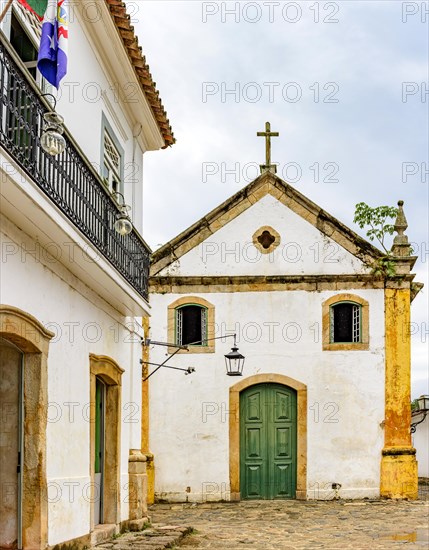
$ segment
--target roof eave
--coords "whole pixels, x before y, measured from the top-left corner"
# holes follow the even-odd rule
[[[155,83],[152,78],[149,67],[143,54],[129,16],[126,11],[126,4],[120,0],[105,0],[107,6],[131,65],[135,73],[138,82],[146,98],[162,136],[164,143],[163,148],[173,145],[176,141],[165,109],[163,105]]]

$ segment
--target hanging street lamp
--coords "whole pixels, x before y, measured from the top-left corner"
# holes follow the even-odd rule
[[[64,151],[66,144],[63,134],[63,124],[64,120],[62,116],[54,112],[48,112],[43,115],[44,121],[45,122],[40,142],[43,150],[51,156],[56,156],[60,154]]]
[[[424,422],[429,412],[429,395],[421,395],[417,400],[417,407],[412,413],[412,419],[419,417],[420,419],[419,421],[411,423],[411,427],[410,429],[411,433],[416,433],[416,426]],[[421,418],[420,415],[424,415]]]
[[[188,374],[195,372],[195,368],[189,366],[187,369],[183,369],[166,365],[167,361],[168,361],[181,350],[189,350],[188,346],[192,345],[201,344],[209,341],[231,337],[234,337],[234,343],[230,353],[225,355],[226,373],[229,376],[242,376],[245,358],[238,350],[236,343],[236,334],[231,334],[202,340],[183,345],[179,345],[165,342],[160,342],[149,339],[142,340],[142,344],[146,346],[153,345],[176,348],[174,352],[165,359],[163,363],[159,364],[146,361],[141,361],[142,364],[146,364],[158,367],[142,380],[145,381],[158,371],[162,367],[172,368],[175,370],[181,370]]]
[[[225,355],[226,373],[229,376],[242,376],[244,365],[245,357],[238,351],[238,347],[236,345],[236,336],[234,333],[234,343],[231,352]]]
[[[53,98],[54,102],[53,111],[47,112],[43,115],[44,123],[42,134],[40,139],[40,143],[43,150],[51,156],[56,156],[62,153],[66,146],[66,141],[62,134],[64,130],[63,126],[64,120],[62,116],[55,112],[56,104],[56,98],[51,94],[42,94],[42,97],[49,96]]]
[[[128,213],[131,208],[130,206],[125,204],[125,199],[122,193],[118,192],[114,192],[113,196],[116,201],[116,197],[121,197],[122,201],[122,204],[118,204],[120,211],[116,215],[116,220],[114,224],[114,227],[117,233],[119,233],[122,237],[132,232],[133,226],[130,218]]]

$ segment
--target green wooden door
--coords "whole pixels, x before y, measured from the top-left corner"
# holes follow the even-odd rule
[[[103,522],[104,470],[105,422],[105,384],[98,378],[96,378],[96,391],[95,414],[95,460],[94,469],[95,473],[94,478],[94,524],[97,525]]]
[[[295,498],[296,488],[296,450],[297,418],[296,393],[293,389],[277,384],[270,384],[266,383],[249,387],[240,394],[240,485],[241,499],[284,499]]]

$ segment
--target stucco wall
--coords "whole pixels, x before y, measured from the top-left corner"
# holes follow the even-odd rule
[[[126,111],[122,98],[125,96],[130,101],[136,101],[135,87],[138,83],[119,82],[112,75],[98,52],[94,39],[86,29],[92,28],[91,18],[100,19],[100,10],[85,10],[80,14],[75,4],[71,8],[73,17],[70,24],[70,34],[74,40],[69,40],[68,71],[62,83],[58,96],[57,111],[65,118],[65,124],[72,134],[74,138],[95,168],[100,174],[102,163],[101,157],[102,147],[102,117],[105,116],[117,140],[124,151],[123,165],[124,169],[123,193],[127,202],[132,208],[130,214],[138,230],[142,233],[142,195],[143,175],[142,171],[143,153],[133,136],[133,123]]]
[[[253,292],[197,294],[215,305],[216,336],[237,332],[239,348],[246,358],[243,376],[265,373],[282,373],[308,386],[308,461],[307,490],[308,498],[332,498],[334,493],[331,488],[333,482],[342,484],[340,495],[346,498],[378,496],[379,492],[379,473],[383,434],[380,424],[384,417],[384,291],[348,289],[369,302],[370,347],[368,351],[322,351],[321,336],[322,304],[335,291],[317,292],[294,291],[274,292]],[[230,349],[232,339],[216,341],[215,354],[180,354],[170,361],[172,365],[182,367],[195,366],[196,372],[189,376],[163,368],[151,378],[151,451],[155,454],[156,474],[156,492],[159,498],[171,500],[197,500],[229,498],[229,418],[228,413],[229,387],[238,380],[225,376],[224,356]],[[180,296],[152,294],[151,336],[155,340],[167,340],[167,306]],[[165,349],[153,347],[150,361],[161,362],[165,357]]]
[[[183,286],[180,294],[163,292],[168,289],[168,279],[162,279],[162,293],[156,293],[156,282],[151,295],[151,338],[162,341],[167,339],[167,306],[187,294],[203,297],[215,306],[215,336],[237,332],[239,349],[246,357],[244,377],[270,372],[285,375],[307,386],[308,397],[307,412],[307,498],[333,498],[332,482],[341,484],[339,495],[346,498],[379,496],[381,451],[383,447],[384,391],[384,291],[339,283],[342,275],[368,274],[370,269],[344,247],[325,235],[307,220],[270,194],[265,194],[236,217],[225,208],[226,224],[216,229],[212,235],[161,270],[160,276],[210,276],[210,288],[205,292],[199,285],[197,294]],[[179,355],[170,361],[172,365],[180,367],[194,366],[196,373],[186,377],[178,372],[162,369],[151,378],[151,450],[155,453],[157,497],[172,500],[197,500],[229,498],[229,388],[238,380],[225,375],[224,354],[230,350],[232,339],[215,341],[215,353]],[[322,305],[325,300],[340,293],[355,294],[369,303],[369,350],[322,351]],[[253,237],[264,226],[272,227],[279,240],[278,247],[266,255],[255,245]],[[294,276],[298,286],[264,286],[266,279],[254,277],[270,275]],[[308,291],[305,285],[299,286],[300,275],[320,276],[321,290]],[[242,276],[241,283],[229,288],[225,278],[221,286],[217,286],[216,277]],[[151,351],[151,360],[157,363],[165,358],[164,349],[155,347]],[[252,287],[246,286],[245,276],[253,276]],[[207,231],[202,222],[200,231]]]
[[[413,435],[413,445],[416,449],[416,458],[418,462],[418,473],[419,477],[429,477],[429,415],[423,422],[416,427],[416,431]],[[412,421],[417,421],[421,420],[421,416],[416,416]]]
[[[270,195],[266,195],[257,202],[197,246],[185,254],[177,261],[163,269],[158,275],[192,276],[243,275],[312,275],[352,273],[367,273],[368,269],[362,262],[330,238],[326,236],[304,219]],[[273,252],[266,254],[259,251],[253,244],[253,236],[262,226],[270,226],[280,235],[280,242]]]
[[[89,395],[90,369],[89,354],[107,355],[115,360],[125,371],[122,376],[122,408],[120,466],[121,477],[120,498],[120,520],[128,519],[128,463],[129,449],[139,449],[141,438],[140,406],[141,400],[141,347],[136,338],[128,329],[132,324],[76,278],[61,263],[53,261],[47,262],[44,255],[37,254],[37,244],[33,241],[30,246],[27,235],[25,239],[26,247],[7,257],[1,266],[2,290],[1,302],[16,307],[34,316],[56,335],[49,345],[48,368],[48,394],[47,459],[49,544],[52,545],[90,533],[90,452]],[[8,225],[8,234],[1,233],[1,238],[7,243],[14,242],[19,246],[24,242],[24,236],[18,228]]]

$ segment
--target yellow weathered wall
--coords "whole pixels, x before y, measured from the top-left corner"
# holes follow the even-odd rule
[[[385,444],[382,455],[380,488],[381,496],[388,498],[417,498],[418,490],[417,463],[415,457],[415,450],[412,446],[410,430],[411,414],[410,402],[411,394],[411,375],[410,318],[410,288],[386,288],[385,293],[385,338],[386,352],[385,375]]]

